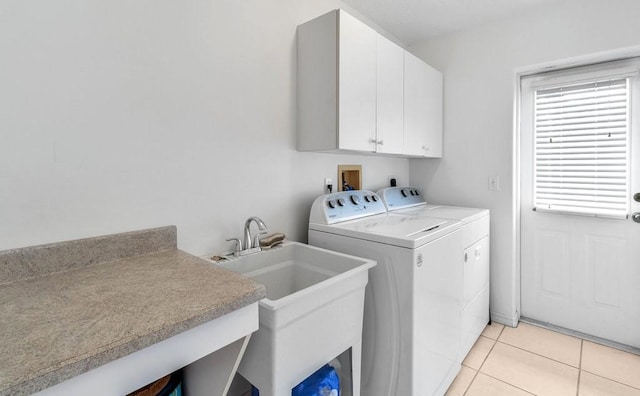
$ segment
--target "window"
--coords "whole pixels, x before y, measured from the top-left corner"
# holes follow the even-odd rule
[[[609,65],[584,68],[535,76],[530,81],[533,96],[533,204],[535,210],[618,218],[626,218],[629,212],[630,122],[630,77],[636,72],[629,68],[620,68],[620,62],[613,62],[614,68]]]

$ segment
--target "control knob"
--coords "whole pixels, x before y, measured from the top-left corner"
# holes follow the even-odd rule
[[[358,205],[360,202],[360,198],[356,195],[351,195],[350,198],[351,202],[356,205]]]
[[[377,195],[372,195],[371,198],[373,201],[373,202],[377,202],[378,200],[378,199]]]
[[[401,194],[403,197],[407,197],[407,193],[403,188],[401,191]]]
[[[343,206],[345,205],[345,200],[342,198],[338,198],[337,201],[338,205],[342,207]]]
[[[335,209],[335,205],[337,203],[333,200],[329,200],[327,203],[329,207],[333,209],[334,207]]]

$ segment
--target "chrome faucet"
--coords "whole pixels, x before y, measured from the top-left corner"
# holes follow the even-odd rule
[[[260,242],[260,235],[267,234],[267,227],[261,219],[255,216],[251,216],[245,221],[244,228],[244,234],[242,242],[239,238],[232,238],[225,240],[229,242],[234,242],[233,256],[237,257],[258,252],[261,251]],[[251,225],[254,221],[258,227],[258,232],[251,240]]]
[[[247,250],[260,247],[259,236],[266,233],[267,227],[263,221],[259,217],[253,216],[248,218],[245,222],[244,227],[244,236],[242,246],[243,250]],[[257,224],[259,231],[255,236],[252,243],[251,237],[251,233],[250,228],[252,222],[255,222]]]

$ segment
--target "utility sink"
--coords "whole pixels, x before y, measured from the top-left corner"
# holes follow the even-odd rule
[[[267,297],[262,301],[264,306],[273,309],[289,304],[301,299],[319,289],[330,288],[348,278],[356,273],[365,272],[376,264],[374,261],[327,250],[295,242],[288,242],[274,248],[250,255],[234,258],[219,265],[263,284],[267,287]]]
[[[368,270],[376,265],[374,261],[327,250],[295,242],[287,242],[281,246],[250,255],[235,258],[218,265],[265,284],[268,296],[259,302],[259,329],[252,336],[238,370],[246,379],[259,389],[261,396],[279,396],[291,393],[291,389],[322,366],[351,348],[351,371],[355,372],[349,382],[353,385],[353,395],[359,395],[361,337],[365,287],[368,281]]]

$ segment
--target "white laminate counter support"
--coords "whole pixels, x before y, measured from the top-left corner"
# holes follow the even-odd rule
[[[79,395],[106,396],[122,396],[177,370],[203,358],[208,359],[210,368],[227,374],[232,378],[245,347],[235,348],[229,353],[228,349],[217,359],[218,355],[207,356],[235,342],[241,345],[246,343],[245,338],[258,329],[258,301],[249,305],[179,334],[111,362],[37,393],[38,396]],[[219,393],[209,391],[208,395],[224,395],[228,389],[229,379],[222,384]],[[189,387],[188,382],[189,375],[186,375],[185,387]],[[190,394],[197,396],[198,392]],[[188,366],[186,372],[191,370]]]
[[[191,364],[184,369],[183,379],[184,383],[183,389],[183,393],[189,396],[202,396],[221,395],[226,396],[235,375],[251,338],[250,334],[201,359]]]

